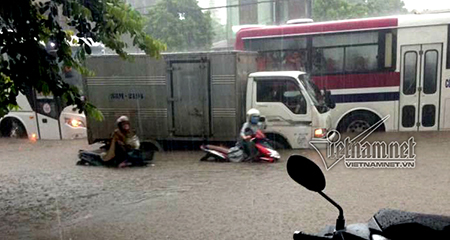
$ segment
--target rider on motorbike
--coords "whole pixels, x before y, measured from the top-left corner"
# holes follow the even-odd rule
[[[109,150],[107,152],[102,158],[104,162],[105,161],[115,166],[124,167],[130,164],[135,163],[139,163],[143,161],[142,156],[139,150],[140,144],[139,139],[131,128],[130,121],[127,116],[120,116],[116,121],[117,129],[114,131]]]
[[[254,108],[251,109],[247,111],[247,120],[243,125],[241,129],[241,133],[240,134],[241,138],[240,142],[243,149],[246,155],[248,156],[247,159],[254,159],[258,153],[258,151],[256,147],[254,142],[250,140],[256,135],[257,131],[261,129],[260,118],[260,111]]]

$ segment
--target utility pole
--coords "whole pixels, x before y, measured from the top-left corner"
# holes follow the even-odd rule
[[[306,9],[307,7],[307,18],[308,18],[312,19],[313,17],[313,11],[312,13],[313,5],[312,7],[313,3],[313,0],[306,0],[307,4]]]

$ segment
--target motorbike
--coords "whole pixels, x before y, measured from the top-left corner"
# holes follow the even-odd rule
[[[101,156],[107,152],[111,146],[109,141],[105,143],[105,144],[98,149],[90,151],[84,150],[79,150],[78,155],[79,159],[76,165],[85,166],[98,166],[115,167],[119,164],[115,160],[107,161],[103,161]],[[154,152],[153,150],[146,150],[142,149],[142,146],[137,137],[133,137],[130,141],[135,141],[134,145],[140,146],[140,149],[135,149],[127,151],[127,156],[124,158],[122,167],[127,166],[129,167],[134,166],[147,166],[149,162],[153,160]]]
[[[84,150],[79,150],[78,155],[79,159],[76,164],[80,166],[97,166],[112,167],[116,167],[117,164],[113,161],[103,161],[101,157],[103,150],[99,149],[99,150],[88,151]],[[139,150],[134,150],[127,153],[129,157],[124,163],[123,167],[128,166],[126,167],[141,166],[147,166],[153,158],[153,151],[148,154],[144,155],[143,151]]]
[[[293,240],[318,240],[322,239],[343,240],[386,240],[409,239],[450,239],[450,217],[447,216],[410,212],[392,209],[381,209],[366,223],[359,223],[346,226],[343,210],[338,204],[323,192],[325,188],[326,184],[325,178],[320,168],[314,162],[307,158],[299,155],[293,155],[288,158],[287,165],[287,171],[290,177],[296,182],[311,191],[318,193],[338,209],[339,213],[335,226],[328,226],[317,235],[308,234],[301,231],[296,231],[293,236]]]
[[[207,152],[205,156],[201,158],[201,161],[207,161],[212,158],[214,161],[227,162],[240,162],[244,161],[245,157],[241,146],[237,146],[230,148],[220,146],[210,145],[203,145],[199,148],[205,152]],[[261,162],[267,162],[272,163],[277,161],[280,159],[280,155],[269,143],[264,133],[259,129],[250,141],[254,142],[258,153],[252,161]]]

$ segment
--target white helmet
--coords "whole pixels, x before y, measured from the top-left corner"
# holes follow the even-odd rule
[[[120,117],[116,120],[116,124],[119,128],[120,126],[120,124],[124,122],[130,123],[128,122],[130,122],[128,117],[126,116],[122,116]]]
[[[260,115],[260,111],[257,109],[253,108],[249,110],[248,109],[247,116],[247,121],[250,122],[251,122],[252,117],[258,117],[259,119]]]

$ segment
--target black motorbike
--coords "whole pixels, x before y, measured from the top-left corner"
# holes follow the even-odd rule
[[[76,164],[82,166],[98,166],[113,167],[117,167],[119,163],[125,161],[126,166],[130,167],[137,166],[146,166],[153,160],[154,152],[153,150],[143,149],[138,149],[127,152],[127,156],[122,159],[107,161],[103,161],[101,156],[104,152],[105,154],[109,148],[109,145],[104,145],[98,149],[90,151],[84,150],[79,150],[78,155],[79,159]]]
[[[307,189],[318,193],[338,209],[339,213],[335,226],[328,226],[323,231],[316,235],[311,235],[300,231],[296,231],[293,236],[294,240],[317,240],[321,239],[346,240],[382,240],[413,239],[445,239],[450,240],[450,217],[446,216],[417,213],[403,211],[390,209],[382,209],[371,218],[367,223],[353,224],[346,226],[344,217],[343,210],[340,206],[323,192],[326,185],[325,177],[319,167],[312,161],[300,155],[294,155],[288,158],[287,167],[287,172],[292,179]]]

